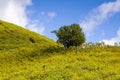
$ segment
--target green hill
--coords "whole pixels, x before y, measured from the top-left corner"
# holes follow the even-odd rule
[[[56,43],[50,39],[44,36],[38,34],[34,32],[28,30],[16,25],[6,22],[4,22],[0,20],[0,44],[3,45],[8,45],[9,43],[10,46],[14,45],[12,46],[16,45],[17,46],[26,44],[30,44],[31,45],[32,44],[40,43],[39,44],[47,43],[48,45],[51,44],[55,45]],[[28,46],[30,46],[28,45],[26,45]]]
[[[92,45],[85,45],[85,47],[80,46],[76,48],[77,47],[71,47],[68,49],[65,48],[61,45],[46,37],[18,26],[10,23],[6,22],[0,20],[0,80],[120,80],[120,47],[118,46],[110,46],[95,44],[91,46]]]
[[[47,55],[43,53],[43,50],[45,50],[50,47],[54,47],[58,46],[58,44],[52,40],[44,36],[43,36],[31,31],[16,25],[6,22],[0,20],[0,52],[1,56],[7,58],[5,57],[9,57],[6,59],[4,59],[9,61],[19,59],[21,60],[21,58],[27,58],[31,59],[31,58],[40,56],[41,55]]]

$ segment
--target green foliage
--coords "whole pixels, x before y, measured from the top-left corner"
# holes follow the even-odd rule
[[[0,52],[0,75],[0,79],[3,80],[44,80],[119,80],[120,78],[120,47],[112,46],[96,47],[95,46],[93,50],[93,47],[86,48],[78,47],[77,52],[75,47],[70,47],[70,49],[56,51],[58,49],[57,46],[53,46],[51,47],[56,47],[55,51],[52,52],[56,52],[50,56],[48,55],[42,56],[44,55],[40,55],[36,54],[41,52],[39,51],[38,51],[34,54],[33,55],[34,49],[30,48],[22,48],[18,51],[21,51],[21,53],[11,53],[4,51],[6,52]],[[49,49],[51,50],[46,51],[45,49],[44,53],[51,53],[51,51],[55,49]],[[67,54],[62,54],[60,53],[64,51]],[[15,58],[15,56],[19,57],[19,59],[17,58]],[[7,55],[2,55],[2,53],[5,54]],[[17,54],[15,55],[11,55],[13,54]],[[28,52],[27,54],[25,53]],[[114,50],[115,49],[117,50]],[[36,55],[38,56],[35,56]],[[38,58],[39,57],[41,58]]]
[[[120,46],[108,46],[103,43],[95,43],[97,44],[89,43],[85,43],[81,45],[76,47],[72,46],[68,48],[65,48],[61,45],[56,43],[50,39],[45,37],[38,34],[22,28],[20,27],[6,22],[0,21],[0,80],[120,80]]]
[[[82,30],[78,24],[71,24],[73,25],[63,26],[57,31],[57,30],[52,31],[52,33],[55,33],[58,38],[57,42],[58,42],[62,43],[65,47],[76,46],[80,45],[85,42],[85,36],[83,32],[82,31]]]

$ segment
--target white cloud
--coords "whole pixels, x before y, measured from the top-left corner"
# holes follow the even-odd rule
[[[117,36],[107,40],[106,39],[102,40],[104,42],[106,43],[104,44],[110,45],[114,45],[114,43],[119,43],[120,41],[120,27],[117,32]],[[100,42],[101,42],[101,41],[100,41]]]
[[[86,35],[89,36],[91,35],[91,31],[92,33],[93,31],[97,26],[101,24],[107,19],[119,12],[120,12],[120,0],[117,0],[113,2],[104,3],[95,9],[87,16],[86,17],[83,21],[80,22],[81,27],[82,27]]]
[[[54,12],[49,12],[48,15],[50,18],[54,18],[56,15],[56,13]]]
[[[27,7],[31,5],[32,5],[32,0],[0,0],[0,19],[13,23],[21,26],[26,27],[31,30],[34,31],[41,33],[43,33],[44,29],[44,27],[40,27],[42,26],[38,24],[41,24],[39,22],[37,23],[38,22],[33,23],[34,21],[35,20],[31,20],[27,15],[28,11],[27,13]]]
[[[40,11],[40,16],[46,16],[48,18],[53,18],[58,15],[54,12],[46,12],[42,11],[41,13]]]
[[[45,28],[43,24],[40,24],[38,20],[33,20],[35,21],[31,21],[31,22],[28,26],[27,28],[35,32],[37,32],[41,34],[45,34],[44,33]]]
[[[53,20],[53,18],[57,16],[57,13],[53,12],[47,12],[44,11],[40,12],[39,18],[40,16],[42,20],[42,21],[46,22],[50,23],[49,22]]]
[[[26,7],[32,4],[31,0],[0,0],[0,19],[10,22],[14,23],[21,26],[26,26],[28,24],[28,20],[29,20],[26,13]]]

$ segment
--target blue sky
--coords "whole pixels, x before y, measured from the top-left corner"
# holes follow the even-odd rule
[[[0,19],[20,25],[29,29],[37,32],[55,40],[58,38],[53,34],[50,32],[53,30],[58,30],[59,28],[60,27],[64,25],[69,25],[75,23],[80,24],[81,28],[82,27],[87,39],[87,42],[96,42],[103,41],[107,44],[112,44],[112,46],[114,42],[120,42],[120,0],[10,0],[0,0],[0,4],[6,4],[6,6],[4,5],[0,5],[1,8],[0,9],[4,9],[2,13],[1,11],[2,14],[0,14]],[[7,12],[9,13],[11,14],[7,14]],[[15,17],[11,17],[11,15],[13,16]],[[17,11],[16,12],[16,13],[13,12]],[[5,13],[5,11],[6,12],[6,16]]]

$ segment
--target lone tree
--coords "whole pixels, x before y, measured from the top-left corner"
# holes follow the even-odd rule
[[[72,25],[64,26],[60,27],[59,30],[55,30],[51,32],[54,33],[55,33],[57,37],[58,37],[57,42],[62,43],[64,46],[65,47],[69,48],[71,46],[76,46],[80,45],[85,42],[85,36],[83,32],[82,33],[82,28],[77,24],[70,24]]]

